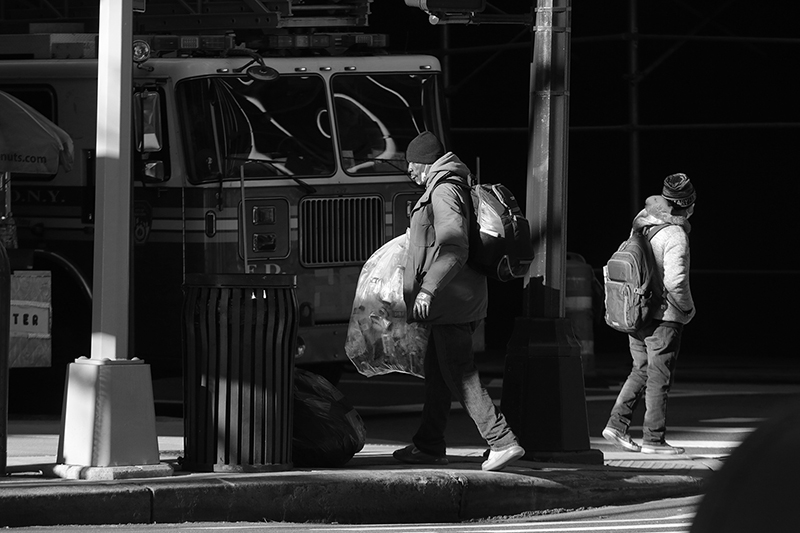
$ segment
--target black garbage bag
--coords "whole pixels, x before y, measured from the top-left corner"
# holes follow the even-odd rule
[[[353,456],[363,448],[366,440],[366,430],[362,418],[339,390],[323,377],[300,368],[295,368],[293,404],[294,418],[292,452],[294,466],[307,467],[337,467],[345,465]]]

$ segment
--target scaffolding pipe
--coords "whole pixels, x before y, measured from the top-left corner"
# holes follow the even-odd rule
[[[639,82],[638,71],[638,44],[637,35],[638,31],[637,14],[637,0],[629,0],[629,31],[632,38],[628,40],[629,64],[629,84],[628,88],[629,106],[629,195],[631,218],[640,210],[640,185],[639,180],[640,172],[639,149],[639,99],[638,86]]]
[[[800,128],[800,123],[794,122],[768,122],[764,123],[708,123],[639,125],[635,128],[641,132],[690,130],[710,130],[714,129],[723,130],[752,129],[789,129]],[[467,134],[508,133],[528,133],[528,128],[521,126],[517,127],[453,127],[449,130],[454,133]],[[633,126],[626,124],[616,125],[580,126],[569,126],[570,133],[617,132],[629,132]]]

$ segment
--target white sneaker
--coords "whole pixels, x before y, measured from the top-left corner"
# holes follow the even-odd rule
[[[602,435],[606,440],[619,447],[628,451],[635,452],[641,451],[641,446],[636,443],[627,433],[623,433],[612,427],[608,426],[603,430]]]
[[[675,455],[683,454],[686,450],[684,448],[670,445],[665,442],[661,443],[643,443],[641,451],[646,454]]]
[[[512,447],[497,451],[491,450],[489,453],[488,459],[482,463],[482,470],[487,471],[496,471],[500,470],[514,461],[525,455],[525,450],[519,445],[510,446]]]

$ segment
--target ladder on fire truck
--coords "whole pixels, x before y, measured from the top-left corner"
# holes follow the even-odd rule
[[[248,30],[260,30],[271,33],[304,29],[362,27],[368,26],[371,0],[134,0],[134,33],[173,33],[196,32],[221,33]],[[69,23],[80,27],[79,32],[98,32],[99,0],[8,0],[0,3],[0,33],[29,33],[32,28],[38,28],[40,33],[49,33],[49,28]]]

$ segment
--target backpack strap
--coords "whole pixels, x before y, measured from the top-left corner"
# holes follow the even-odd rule
[[[472,197],[471,193],[472,189],[469,185],[461,180],[450,176],[457,176],[451,172],[445,177],[437,181],[433,186],[430,192],[429,198],[432,198],[433,192],[435,188],[444,183],[447,183],[459,186],[467,190],[469,194],[467,196],[469,202],[472,203]]]
[[[656,225],[647,227],[644,232],[644,234],[647,238],[650,242],[654,236],[659,232],[666,227],[671,224],[664,224]]]
[[[461,186],[465,188],[470,189],[469,185],[458,179],[450,176],[455,176],[455,174],[451,172],[445,177],[435,183],[432,190],[438,186],[443,183],[448,183]]]
[[[451,172],[448,175],[436,182],[431,189],[429,197],[432,199],[434,189],[443,183],[448,183],[459,186],[467,190],[467,205],[468,217],[470,221],[470,228],[477,227],[476,205],[475,204],[472,197],[472,187],[468,184],[461,180],[450,176],[455,176],[457,175]]]
[[[649,243],[653,237],[660,231],[666,227],[673,224],[662,224],[646,227],[645,235]],[[662,296],[664,299],[665,303],[668,302],[672,303],[675,307],[679,307],[671,299],[671,295],[666,289],[666,287],[663,287],[663,292]]]

